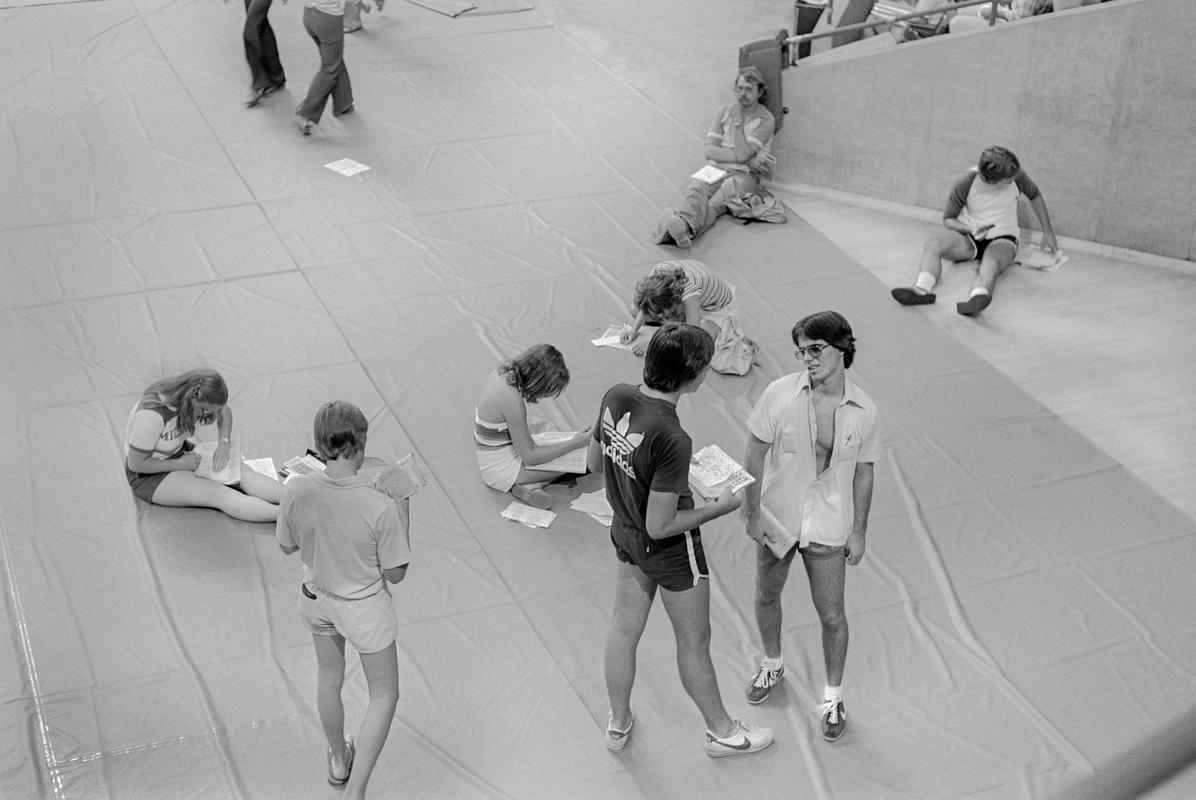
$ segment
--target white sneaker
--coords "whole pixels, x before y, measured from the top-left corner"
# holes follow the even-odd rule
[[[706,731],[706,751],[708,756],[715,758],[753,753],[765,749],[773,743],[774,739],[772,730],[766,727],[751,725],[735,719],[736,730],[729,736],[721,738],[715,737],[710,731]]]

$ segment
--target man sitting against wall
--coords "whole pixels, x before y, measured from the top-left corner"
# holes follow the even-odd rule
[[[968,317],[978,314],[990,304],[995,280],[1016,258],[1020,231],[1017,214],[1017,200],[1019,193],[1026,196],[1042,228],[1041,248],[1047,252],[1055,252],[1057,243],[1044,200],[1036,184],[1022,171],[1015,155],[1004,147],[992,146],[982,152],[977,166],[958,179],[952,188],[943,216],[944,229],[924,242],[921,262],[914,286],[893,288],[891,296],[903,306],[933,304],[937,298],[933,290],[941,275],[943,259],[958,262],[979,259],[980,265],[968,300],[956,304],[957,312]]]
[[[728,211],[728,201],[748,195],[763,193],[759,177],[770,174],[776,161],[768,149],[776,127],[773,115],[762,103],[767,93],[767,87],[760,71],[751,65],[740,71],[735,84],[736,102],[722,106],[716,112],[706,137],[705,155],[709,165],[708,178],[694,177],[687,187],[685,196],[678,210],[668,207],[660,215],[651,239],[658,244],[673,243],[682,248],[690,247],[694,239],[713,226],[718,217]]]

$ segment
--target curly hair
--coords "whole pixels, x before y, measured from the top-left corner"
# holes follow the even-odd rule
[[[508,384],[517,390],[526,403],[534,403],[541,399],[560,395],[569,383],[570,375],[562,355],[558,349],[549,344],[541,343],[530,347],[515,358],[504,361],[500,364],[498,371],[504,378]]]
[[[685,272],[679,267],[652,273],[639,281],[636,286],[632,304],[636,310],[643,312],[646,321],[684,321],[683,303],[682,299],[686,281]]]

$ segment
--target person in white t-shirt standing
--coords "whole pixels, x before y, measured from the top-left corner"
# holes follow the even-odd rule
[[[1042,194],[1036,184],[1022,171],[1017,157],[1005,147],[992,146],[982,152],[977,166],[958,179],[953,187],[943,214],[944,230],[926,240],[916,281],[912,287],[899,287],[891,290],[892,297],[904,306],[934,304],[936,296],[933,290],[941,275],[943,259],[957,262],[978,259],[980,264],[968,300],[957,303],[957,312],[966,316],[976,316],[990,304],[995,280],[1016,260],[1020,231],[1017,213],[1017,200],[1019,193],[1026,196],[1042,227],[1041,248],[1052,254],[1057,248],[1057,242]]]
[[[346,785],[346,797],[358,800],[365,797],[366,786],[389,733],[399,695],[396,638],[399,630],[389,587],[405,579],[411,555],[409,536],[409,499],[396,501],[374,488],[373,480],[357,474],[363,463],[369,423],[358,407],[341,400],[322,405],[314,420],[315,447],[326,463],[325,471],[292,477],[284,486],[276,530],[276,539],[285,555],[300,551],[304,574],[298,601],[300,614],[313,639],[318,667],[317,710],[327,741],[327,781],[334,786]],[[345,713],[341,696],[344,678],[346,640],[358,651],[370,696],[356,741],[344,734]]]
[[[746,691],[751,704],[763,702],[784,674],[781,641],[782,617],[781,596],[793,558],[800,553],[808,576],[812,599],[821,623],[826,682],[821,710],[821,734],[828,741],[836,741],[847,727],[842,690],[848,643],[848,625],[845,613],[846,566],[857,566],[864,556],[873,485],[873,465],[880,452],[876,405],[846,374],[855,356],[855,340],[849,322],[836,311],[821,311],[799,320],[791,331],[798,359],[804,363],[805,371],[784,376],[768,386],[755,405],[746,423],[750,433],[743,467],[759,480],[744,489],[743,515],[748,536],[758,545],[755,614],[766,655]]]

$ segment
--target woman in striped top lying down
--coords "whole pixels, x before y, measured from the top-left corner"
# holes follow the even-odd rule
[[[536,469],[537,465],[544,464],[574,450],[588,446],[591,430],[588,426],[564,441],[540,446],[533,441],[528,420],[527,404],[560,395],[569,382],[570,376],[561,353],[551,344],[536,344],[513,359],[503,361],[495,372],[490,373],[483,385],[475,411],[475,439],[479,469],[484,482],[493,489],[511,493],[522,502],[545,510],[551,506],[551,497],[540,486],[559,477],[563,473]]]

